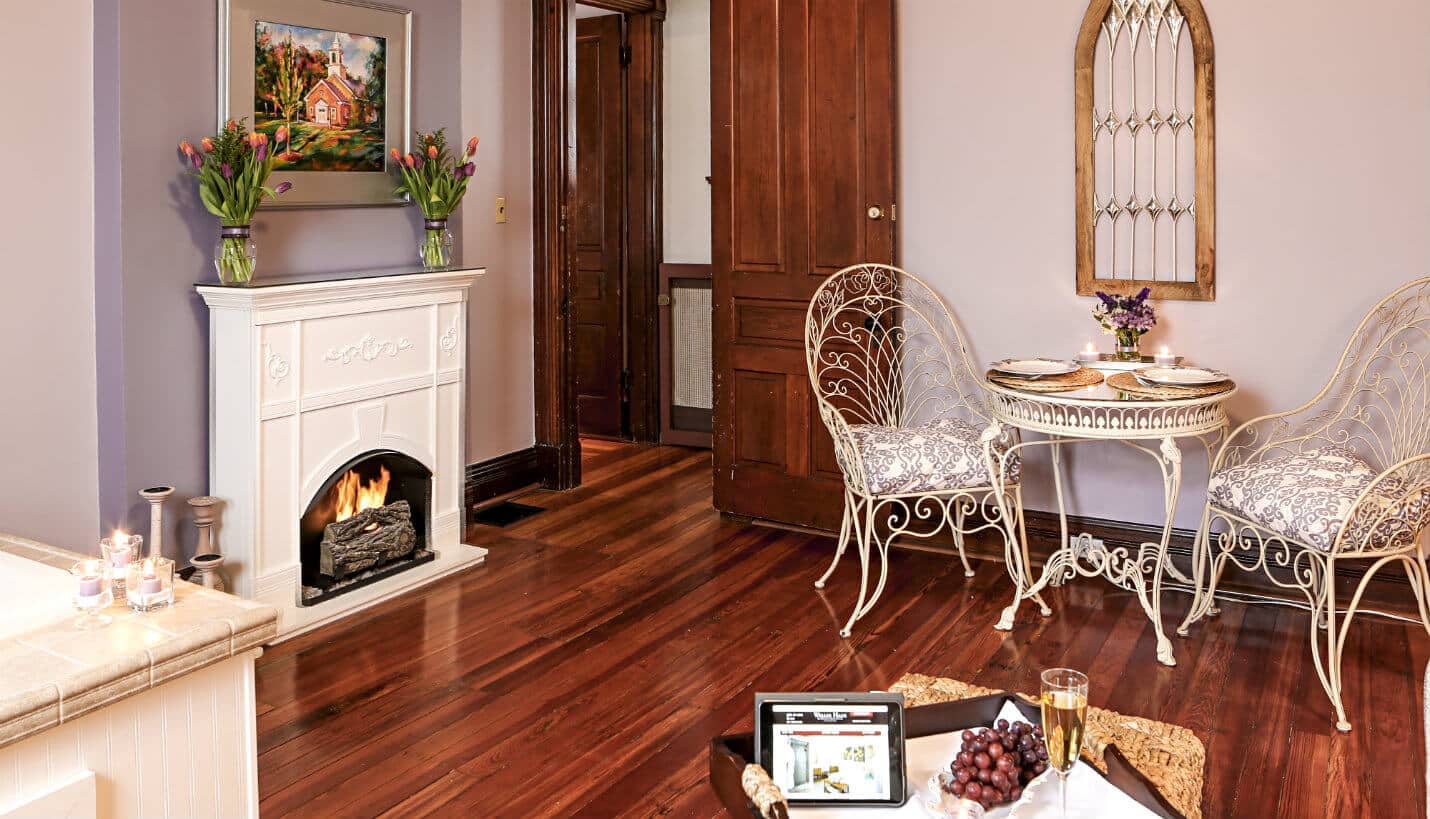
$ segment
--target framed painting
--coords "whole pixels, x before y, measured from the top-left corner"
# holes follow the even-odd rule
[[[256,130],[266,133],[279,159],[269,183],[292,182],[293,188],[280,199],[264,201],[263,208],[324,207],[403,204],[407,199],[393,193],[401,181],[389,172],[389,148],[408,152],[410,128],[411,11],[354,0],[219,0],[219,128],[227,121],[245,119]]]

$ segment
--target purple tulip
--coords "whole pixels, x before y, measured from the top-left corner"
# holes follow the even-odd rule
[[[286,181],[281,181],[275,188],[275,193],[280,195],[291,189],[293,183]]]
[[[462,168],[464,176],[468,178],[473,177],[475,170],[475,165],[471,162],[467,162]]]
[[[425,163],[421,155],[419,154],[414,154],[410,155],[413,160],[413,166],[418,169],[422,168]]]
[[[190,155],[190,160],[194,169],[200,169],[203,164],[203,159],[199,154],[195,153]]]
[[[264,162],[267,156],[267,147],[266,143],[258,146],[256,153],[256,160],[260,163]]]
[[[224,179],[231,179],[233,175],[232,169],[229,163],[226,162],[221,165],[221,174]]]

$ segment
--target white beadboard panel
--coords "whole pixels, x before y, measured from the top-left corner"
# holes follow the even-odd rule
[[[386,382],[429,373],[434,369],[433,340],[437,334],[430,308],[420,307],[350,316],[337,316],[304,322],[302,344],[303,390],[305,395],[319,394],[341,389]]]
[[[171,817],[257,817],[256,720],[252,676],[257,650],[220,662],[110,705],[0,750],[0,818],[44,798],[46,793],[88,771],[94,772],[94,815],[108,819],[156,819]],[[17,811],[16,816],[38,815]]]
[[[255,566],[240,568],[257,576],[267,574],[271,569],[288,564],[296,550],[295,512],[300,514],[309,499],[296,497],[296,487],[292,481],[278,480],[258,480],[260,502],[257,507],[257,527],[260,537],[255,545]],[[297,448],[297,418],[291,417],[262,422],[260,434],[260,476],[294,474]]]

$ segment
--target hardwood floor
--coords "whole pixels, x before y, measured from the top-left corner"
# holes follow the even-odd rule
[[[491,549],[486,564],[359,616],[268,649],[257,665],[262,813],[268,816],[456,815],[460,816],[723,816],[706,781],[706,744],[716,734],[749,729],[755,690],[853,690],[885,688],[907,671],[946,676],[1009,690],[1036,691],[1039,669],[1061,664],[1088,670],[1092,704],[1188,726],[1207,742],[1206,817],[1425,817],[1425,760],[1420,687],[1430,642],[1422,628],[1373,618],[1357,619],[1345,658],[1346,704],[1356,732],[1338,736],[1311,660],[1306,613],[1282,607],[1223,604],[1223,615],[1174,643],[1179,667],[1157,666],[1152,631],[1134,596],[1095,580],[1052,591],[1053,618],[1043,619],[1028,605],[1011,635],[991,628],[1012,589],[1001,565],[981,561],[970,579],[943,555],[894,549],[889,589],[847,642],[836,635],[857,592],[857,562],[848,558],[822,593],[811,587],[832,554],[832,539],[725,521],[711,507],[712,472],[708,451],[585,441],[584,486],[568,493],[534,492],[521,499],[549,510],[503,530],[474,526],[467,539]],[[1172,594],[1165,604],[1169,624],[1185,613],[1188,597]]]

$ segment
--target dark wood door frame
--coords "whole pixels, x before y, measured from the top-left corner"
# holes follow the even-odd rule
[[[535,441],[543,486],[563,490],[580,485],[580,454],[574,381],[574,336],[569,297],[574,248],[567,231],[575,193],[575,0],[533,0],[533,214],[534,252],[533,297]],[[666,0],[582,0],[588,5],[625,13],[627,25],[627,100],[626,273],[629,317],[627,336],[631,374],[630,429],[635,440],[654,442],[659,436],[658,266],[661,240],[660,159],[660,113],[662,30]]]

